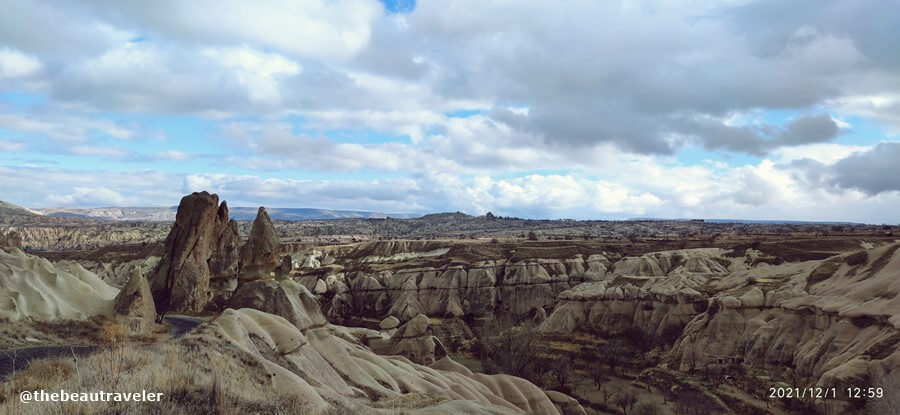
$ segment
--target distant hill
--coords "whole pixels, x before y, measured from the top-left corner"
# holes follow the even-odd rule
[[[172,207],[114,207],[92,208],[48,208],[36,210],[47,216],[99,220],[124,221],[174,221],[178,207]],[[307,208],[267,208],[270,217],[275,220],[286,220],[290,221],[365,218],[408,218],[415,217],[418,215],[400,214],[386,214],[382,212],[338,210]],[[256,216],[259,207],[230,207],[230,217],[237,220],[253,220]]]
[[[660,218],[631,218],[626,221],[658,221],[662,222],[673,221],[696,221],[710,223],[723,223],[746,224],[762,224],[785,225],[861,225],[861,223],[836,221],[808,221],[786,220],[762,220],[740,219],[690,219],[678,218],[674,219]]]
[[[35,216],[39,214],[31,210],[11,203],[0,201],[0,215],[7,216]]]

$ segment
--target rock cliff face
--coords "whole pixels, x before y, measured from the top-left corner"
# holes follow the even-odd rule
[[[80,224],[62,225],[44,224],[36,226],[17,226],[13,228],[22,238],[22,245],[27,248],[43,251],[59,251],[92,249],[109,245],[143,243],[154,243],[163,239],[170,225],[165,223],[142,223],[134,226],[127,226],[123,224],[93,224],[89,226]]]
[[[690,322],[671,353],[682,369],[694,367],[715,369],[725,364],[734,362],[779,371],[789,367],[796,376],[818,386],[843,388],[863,382],[868,385],[877,384],[888,375],[900,370],[900,246],[896,244],[858,253],[817,261],[737,272],[720,281],[715,288],[726,291],[710,300],[710,308]],[[828,413],[840,413],[847,409],[848,402],[839,399],[820,402],[821,409]]]
[[[430,322],[427,316],[419,314],[401,326],[389,327],[397,320],[392,317],[385,319],[382,325],[388,327],[388,332],[393,333],[387,338],[378,338],[372,339],[366,343],[378,354],[387,355],[401,355],[416,363],[429,365],[447,356],[445,348],[438,338],[432,335],[429,326]]]
[[[241,278],[248,280],[273,277],[272,272],[280,265],[282,246],[266,209],[260,206],[257,216],[253,222],[248,240],[240,250],[240,262]]]
[[[540,326],[543,332],[564,333],[578,330],[605,333],[615,333],[632,326],[637,327],[650,334],[660,334],[668,327],[681,328],[707,308],[708,296],[699,291],[702,287],[727,275],[729,262],[721,257],[722,251],[715,249],[693,249],[688,250],[657,252],[638,257],[625,257],[615,263],[611,272],[603,276],[601,281],[586,282],[559,294],[559,303],[552,313]]]
[[[433,338],[428,335],[428,318],[422,315],[397,328],[398,321],[388,321],[384,324],[397,332],[389,338],[371,330],[328,325],[316,300],[306,288],[291,280],[258,280],[243,284],[235,293],[231,305],[253,307],[226,310],[216,319],[187,336],[183,341],[219,350],[226,356],[234,355],[233,349],[236,345],[245,359],[256,362],[269,375],[266,379],[308,405],[309,414],[325,411],[333,404],[354,408],[358,412],[371,412],[371,402],[397,398],[408,393],[428,393],[443,397],[444,404],[418,409],[410,409],[409,413],[461,413],[560,414],[559,410],[545,393],[526,380],[510,376],[475,374],[424,345]],[[419,365],[401,356],[379,356],[363,346],[360,337],[382,339],[389,352],[431,363],[437,358],[434,368]]]
[[[185,196],[179,205],[175,223],[166,239],[164,255],[155,270],[150,280],[153,296],[160,311],[190,312],[201,312],[210,300],[210,279],[226,279],[235,277],[234,272],[236,268],[234,256],[239,238],[236,232],[236,224],[228,219],[227,205],[223,202],[220,207],[217,195],[202,192]]]
[[[300,276],[299,281],[321,297],[326,314],[331,318],[343,318],[364,316],[381,318],[392,315],[405,322],[420,314],[435,317],[485,316],[494,313],[509,313],[521,316],[528,316],[541,313],[540,309],[554,307],[559,294],[587,278],[601,278],[608,262],[602,255],[597,254],[585,259],[580,256],[563,261],[551,259],[510,262],[504,259],[478,262],[468,265],[449,265],[442,267],[424,267],[384,271],[376,273],[360,272]]]

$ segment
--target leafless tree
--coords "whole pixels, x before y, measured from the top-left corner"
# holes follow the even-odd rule
[[[633,406],[636,401],[636,398],[632,390],[626,389],[618,393],[615,399],[617,405],[623,412],[626,415],[628,414],[628,410]]]
[[[566,357],[555,360],[552,367],[551,372],[556,381],[559,386],[565,386],[570,379],[573,373],[573,363],[571,359]]]
[[[534,381],[541,377],[548,368],[546,362],[540,358],[543,348],[539,341],[539,335],[531,325],[516,325],[508,319],[494,319],[486,328],[482,335],[483,345],[483,354],[488,364],[493,366],[499,372],[525,378]]]
[[[604,404],[608,404],[610,399],[612,399],[616,397],[618,393],[618,391],[607,386],[599,389],[602,399],[603,397]]]

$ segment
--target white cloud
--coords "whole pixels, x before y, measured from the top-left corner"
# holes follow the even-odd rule
[[[20,151],[26,148],[26,144],[19,142],[3,140],[0,140],[0,150],[5,151],[11,152],[16,151]]]
[[[239,83],[245,87],[251,100],[275,104],[280,103],[281,97],[279,90],[279,78],[298,75],[302,69],[299,64],[277,53],[264,53],[245,46],[237,48],[212,48],[204,49],[201,53],[221,62],[224,66],[236,70],[235,75]]]
[[[24,132],[45,134],[52,138],[65,141],[77,141],[82,142],[87,140],[91,132],[100,132],[116,139],[128,139],[133,137],[136,133],[129,128],[108,120],[68,115],[37,113],[33,114],[17,113],[0,113],[0,128]]]
[[[34,57],[25,54],[19,51],[8,48],[0,48],[0,80],[4,79],[19,78],[31,75],[41,69],[42,65],[40,61]]]

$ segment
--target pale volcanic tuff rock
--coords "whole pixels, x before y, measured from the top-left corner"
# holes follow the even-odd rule
[[[400,326],[396,330],[390,329],[394,333],[388,338],[371,339],[368,344],[376,353],[384,355],[399,355],[404,356],[414,362],[422,364],[430,364],[447,356],[445,347],[435,336],[431,335],[429,318],[423,314],[419,314]]]
[[[443,402],[421,408],[411,407],[408,413],[461,413],[560,414],[559,410],[544,392],[526,380],[510,376],[474,374],[447,358],[442,346],[430,335],[428,317],[421,315],[398,327],[393,337],[388,337],[371,330],[328,325],[313,295],[301,285],[291,280],[258,280],[243,284],[235,294],[231,305],[248,307],[225,310],[220,316],[187,335],[181,342],[203,345],[219,351],[222,356],[231,356],[235,347],[247,358],[260,364],[248,366],[261,368],[268,374],[265,378],[279,391],[305,403],[308,413],[317,413],[337,404],[367,413],[380,412],[368,406],[375,401],[397,398],[409,393],[428,393],[443,397]],[[373,343],[373,348],[384,347],[381,351],[393,356],[380,356],[364,346],[359,337]],[[407,359],[430,363],[439,360],[433,369],[413,363]],[[400,321],[388,319],[384,324],[395,327]]]
[[[7,319],[13,321],[25,318],[40,320],[81,320],[96,315],[114,315],[114,301],[119,291],[107,284],[94,274],[75,264],[69,267],[57,267],[46,259],[27,254],[17,248],[0,248],[0,320]]]
[[[729,273],[725,265],[728,261],[721,257],[723,250],[702,248],[696,249],[658,252],[636,257],[625,257],[615,263],[611,272],[601,277],[602,281],[586,282],[561,293],[559,297],[559,302],[551,315],[540,326],[543,332],[565,333],[580,330],[614,333],[634,325],[648,333],[660,334],[668,327],[683,327],[707,307],[708,296],[697,290],[703,285],[721,278]]]
[[[125,325],[131,334],[146,333],[153,324],[157,315],[155,306],[149,285],[140,268],[136,267],[133,271],[132,276],[114,299],[114,309],[116,314],[125,321]]]
[[[166,223],[143,223],[133,226],[122,224],[96,223],[84,224],[70,224],[40,223],[35,225],[16,226],[16,230],[22,238],[24,247],[37,250],[48,251],[60,251],[94,249],[102,246],[141,243],[154,243],[163,239],[170,225]]]
[[[283,317],[301,330],[324,326],[327,322],[314,296],[302,285],[292,280],[260,280],[243,283],[235,292],[229,303],[229,308],[252,308]]]
[[[415,398],[416,394],[427,394],[441,398],[435,403],[433,399],[418,405],[407,403],[403,412],[412,414],[453,413],[480,414],[561,414],[554,403],[541,389],[526,380],[506,375],[492,375],[474,374],[448,358],[439,361],[432,367],[416,364],[401,356],[378,356],[348,334],[352,329],[336,326],[313,327],[301,329],[281,317],[253,309],[236,309],[227,309],[219,317],[188,334],[179,342],[211,348],[217,352],[217,359],[239,358],[257,363],[253,365],[240,364],[241,370],[257,370],[260,374],[250,374],[271,387],[270,392],[279,395],[280,399],[291,398],[304,404],[304,413],[329,413],[335,406],[346,408],[356,413],[392,413],[397,410],[382,410],[375,407],[375,402],[388,402],[393,399]],[[243,391],[227,391],[239,394]]]
[[[659,334],[669,326],[683,327],[705,308],[707,300],[706,296],[691,288],[685,287],[676,292],[655,292],[626,283],[620,286],[611,286],[607,281],[583,283],[559,295],[559,304],[540,326],[542,332],[565,333],[580,330],[614,333],[634,325],[649,333]]]
[[[470,265],[449,265],[441,268],[427,267],[402,269],[395,272],[387,271],[376,273],[355,272],[341,278],[349,296],[349,312],[356,316],[394,316],[404,322],[418,315],[457,317],[465,315],[481,316],[493,313],[513,313],[519,315],[533,315],[538,309],[555,306],[558,294],[583,280],[583,275],[591,269],[595,278],[600,278],[605,267],[598,254],[590,264],[580,256],[565,261],[541,259],[511,263],[504,259],[477,262]],[[301,279],[308,288],[314,288],[322,277],[305,277]]]
[[[809,379],[815,386],[844,388],[861,382],[877,386],[881,380],[900,371],[900,257],[897,244],[866,251],[867,261],[862,264],[850,265],[845,256],[825,260],[775,266],[737,272],[720,281],[718,286],[729,291],[710,300],[710,307],[687,325],[682,336],[671,352],[683,370],[692,366],[716,368],[733,361],[775,369],[792,366],[795,375]],[[849,408],[850,403],[840,398],[817,402],[820,409],[827,413],[841,413]]]
[[[175,223],[166,239],[164,254],[150,280],[151,288],[160,311],[197,312],[204,310],[210,300],[210,279],[227,279],[234,277],[234,252],[239,240],[236,224],[228,219],[228,209],[225,201],[220,205],[217,195],[204,192],[196,193],[183,197],[179,205]],[[234,285],[222,284],[227,289]]]
[[[241,279],[261,279],[270,278],[281,260],[282,246],[269,216],[265,208],[260,207],[251,228],[249,238],[240,251],[240,261]]]
[[[161,258],[157,256],[149,256],[149,257],[118,262],[104,262],[85,260],[66,260],[56,261],[56,265],[65,267],[70,266],[76,262],[86,269],[98,275],[99,277],[112,286],[120,288],[124,286],[130,279],[135,268],[140,268],[145,278],[150,278]]]

